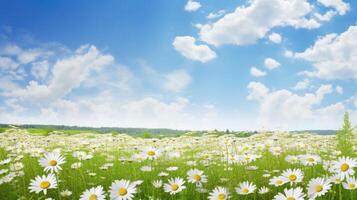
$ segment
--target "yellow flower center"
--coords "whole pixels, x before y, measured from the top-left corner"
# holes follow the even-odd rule
[[[349,165],[347,163],[343,163],[345,164],[342,164],[340,168],[341,168],[341,171],[345,172],[349,169]]]
[[[315,188],[315,192],[321,192],[323,189],[322,185],[316,185]]]
[[[150,156],[154,156],[156,154],[155,151],[149,151],[146,153]]]
[[[50,187],[50,185],[51,185],[49,181],[42,181],[40,184],[40,188],[42,189],[46,189]]]
[[[172,191],[174,191],[178,190],[179,186],[178,184],[172,184],[171,187]]]
[[[55,160],[50,160],[49,163],[50,166],[56,166],[57,165],[57,161]]]
[[[221,193],[219,194],[218,194],[217,198],[220,200],[224,200],[226,196],[224,195],[226,194]]]
[[[126,195],[127,193],[127,189],[123,187],[121,187],[118,192],[119,195],[122,196]]]
[[[89,200],[97,200],[97,195],[93,194],[89,196]]]
[[[195,175],[194,174],[193,179],[198,182],[201,180],[201,176],[199,175]]]
[[[277,179],[276,184],[280,185],[284,183],[283,182],[282,180],[278,180]]]
[[[356,188],[356,185],[353,183],[351,183],[348,185],[350,189],[352,189]]]
[[[297,176],[293,174],[290,174],[292,175],[288,175],[290,176],[288,177],[290,181],[295,181],[297,178]]]
[[[293,197],[288,197],[287,200],[297,200]]]
[[[313,158],[308,158],[308,162],[314,162],[316,160]]]
[[[244,193],[248,193],[249,191],[249,189],[247,188],[243,188],[242,191]]]

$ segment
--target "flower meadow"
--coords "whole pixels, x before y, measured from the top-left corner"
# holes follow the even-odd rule
[[[355,134],[351,139],[352,151],[348,156],[336,149],[337,140],[335,135],[318,135],[306,133],[272,132],[263,132],[247,137],[238,137],[233,134],[216,135],[212,134],[205,134],[198,136],[187,134],[177,137],[152,138],[148,139],[121,134],[80,133],[71,135],[57,132],[44,136],[31,134],[25,129],[13,128],[0,133],[0,200],[27,199],[31,200],[54,199],[58,200],[75,199],[85,200],[178,199],[210,199],[214,200],[237,199],[257,199],[294,200],[317,199],[357,199],[357,183],[355,171],[357,170],[357,138]]]

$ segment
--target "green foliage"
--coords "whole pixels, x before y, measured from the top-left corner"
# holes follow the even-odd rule
[[[142,136],[144,138],[151,138],[151,134],[148,132],[144,132]]]
[[[337,148],[341,151],[343,155],[350,155],[353,153],[351,141],[353,134],[353,129],[350,121],[348,112],[346,112],[344,116],[344,123],[342,128],[338,131],[336,135],[338,143],[337,144]]]
[[[5,132],[8,128],[0,128],[0,133],[1,133]]]
[[[53,132],[53,129],[45,128],[41,129],[37,128],[30,128],[26,130],[28,131],[28,132],[34,135],[44,136],[48,136],[49,134],[49,133]]]

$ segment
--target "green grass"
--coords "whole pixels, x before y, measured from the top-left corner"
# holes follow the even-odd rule
[[[129,158],[135,153],[139,152],[134,146],[142,147],[157,145],[149,139],[136,138],[113,135],[87,134],[77,131],[65,132],[65,135],[50,135],[51,130],[28,129],[30,135],[14,133],[18,140],[17,143],[9,139],[10,133],[1,139],[6,140],[7,147],[12,147],[16,144],[26,144],[32,147],[43,148],[49,151],[59,147],[63,150],[62,154],[66,159],[66,163],[62,167],[58,177],[61,181],[58,188],[50,190],[46,198],[50,197],[61,200],[66,199],[60,196],[60,191],[67,189],[73,192],[72,197],[67,199],[78,199],[83,191],[97,185],[102,185],[107,192],[113,180],[125,179],[132,180],[144,180],[143,184],[139,186],[140,192],[135,195],[135,199],[148,199],[152,197],[163,199],[207,199],[208,194],[201,194],[196,191],[196,185],[186,182],[186,190],[172,197],[161,189],[155,189],[150,182],[157,179],[161,179],[165,182],[172,177],[181,177],[186,179],[186,172],[194,167],[186,165],[187,161],[197,161],[196,168],[204,171],[208,178],[208,183],[204,184],[204,188],[210,191],[217,186],[227,187],[231,194],[232,199],[272,199],[278,192],[282,192],[286,188],[291,188],[288,184],[282,187],[274,187],[268,185],[269,178],[264,178],[262,174],[269,173],[273,176],[281,175],[271,170],[284,170],[288,168],[299,168],[305,172],[304,182],[297,185],[306,188],[309,179],[326,175],[327,173],[320,164],[314,167],[307,167],[300,164],[290,164],[284,160],[286,155],[295,155],[308,153],[306,149],[295,149],[285,150],[281,156],[275,156],[266,150],[258,152],[263,156],[247,166],[257,166],[258,170],[247,170],[245,165],[231,164],[227,170],[226,161],[221,159],[226,152],[223,142],[224,138],[216,136],[211,139],[203,137],[183,137],[167,139],[160,144],[160,148],[167,147],[167,153],[178,150],[182,153],[179,159],[169,159],[165,155],[154,161],[145,160],[141,162],[119,161],[121,157]],[[17,199],[21,197],[29,200],[46,199],[43,194],[30,193],[27,188],[31,180],[37,176],[45,174],[38,161],[42,154],[37,157],[29,155],[28,151],[24,151],[28,146],[17,147],[21,150],[11,156],[4,146],[0,150],[0,161],[10,156],[15,157],[24,156],[18,160],[26,166],[23,170],[25,175],[15,178],[12,182],[0,185],[0,199]],[[255,183],[257,187],[268,186],[272,191],[264,195],[251,194],[246,197],[235,193],[235,189],[241,181],[250,181]],[[82,161],[83,166],[79,169],[75,170],[71,168],[71,164],[80,161],[72,156],[73,151],[93,152],[93,159]],[[350,199],[351,193],[357,199],[357,189],[352,193],[343,189],[340,196],[337,184],[323,199]],[[166,171],[169,166],[177,166],[180,170],[169,172],[169,177],[161,178],[157,176],[159,172]],[[327,159],[331,157],[330,151],[316,150],[323,159]],[[154,170],[150,172],[142,172],[140,168],[147,165],[153,166]],[[99,168],[107,163],[113,163],[113,167],[105,171]],[[249,143],[253,144],[256,140],[247,141],[243,139],[238,147]],[[287,141],[297,141],[298,136],[286,136]],[[209,160],[210,165],[205,166],[202,160]],[[94,144],[102,145],[96,149],[92,148]],[[8,165],[0,166],[0,169],[8,168]],[[90,176],[89,172],[94,172],[97,176]],[[48,136],[41,139],[35,136]],[[187,143],[195,141],[199,141],[190,145]],[[226,177],[229,181],[221,181]],[[265,137],[260,140],[265,142]],[[89,143],[81,143],[86,140]],[[240,141],[238,137],[234,140]],[[216,149],[221,151],[215,153]],[[270,139],[268,135],[266,140]]]
[[[53,129],[42,129],[34,128],[30,128],[26,130],[28,131],[28,132],[33,135],[42,136],[48,136],[52,131],[53,133]]]
[[[9,129],[10,128],[0,128],[0,133],[3,133]]]

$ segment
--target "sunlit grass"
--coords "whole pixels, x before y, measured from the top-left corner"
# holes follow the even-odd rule
[[[85,133],[68,134],[64,133],[53,134],[47,130],[40,131],[11,129],[1,134],[0,160],[11,158],[11,163],[4,165],[0,165],[0,169],[8,169],[12,163],[21,162],[25,167],[21,170],[25,174],[16,177],[9,183],[0,184],[1,199],[43,199],[51,197],[55,199],[77,199],[87,189],[101,184],[107,192],[114,180],[124,179],[133,181],[143,180],[143,184],[136,186],[139,190],[134,199],[208,199],[208,193],[218,186],[228,187],[232,199],[272,199],[279,192],[283,192],[284,188],[293,188],[299,186],[306,189],[309,179],[332,175],[323,168],[322,162],[315,166],[305,166],[300,163],[292,164],[284,159],[288,155],[318,154],[324,160],[332,160],[339,156],[335,149],[334,136],[320,136],[305,134],[298,135],[288,134],[262,134],[246,138],[239,138],[230,135],[216,136],[203,136],[199,137],[183,136],[176,138],[151,139],[135,138],[124,135]],[[31,193],[28,188],[30,181],[39,175],[46,174],[38,161],[42,156],[44,152],[48,152],[59,149],[66,160],[57,176],[59,181],[58,188],[50,190],[47,195]],[[208,182],[202,185],[206,193],[197,192],[197,186],[186,181],[184,190],[178,194],[172,196],[164,192],[162,188],[154,188],[151,181],[159,179],[165,183],[169,178],[176,177],[187,178],[186,172],[193,168],[201,169],[208,178]],[[274,176],[279,176],[284,169],[298,168],[304,171],[304,181],[292,186],[288,184],[278,187],[269,185],[269,179]],[[251,181],[258,187],[267,186],[270,190],[267,194],[254,193],[245,196],[236,194],[235,189],[243,181]],[[340,189],[340,185],[334,185],[331,191],[319,199],[350,199],[352,194],[357,197],[357,189],[352,192],[344,189]],[[131,157],[141,152],[144,147],[154,147],[162,150],[164,154],[155,160],[142,160]],[[233,153],[242,155],[249,154],[260,154],[261,158],[245,164],[235,164],[227,161],[226,156]],[[91,154],[93,158],[81,161],[72,156],[74,151],[82,151]],[[280,155],[273,155],[268,149],[273,146],[283,147]],[[59,195],[62,190],[70,190],[72,195],[66,198]],[[83,166],[78,169],[72,169],[71,164],[81,162]],[[142,166],[151,166],[153,171],[145,172],[141,171]],[[168,177],[158,177],[159,172],[168,172]],[[170,158],[170,153],[179,152],[178,158]],[[167,168],[173,166],[178,167],[177,171],[168,171]],[[101,168],[109,163],[113,166],[106,169]],[[196,163],[195,167],[188,165],[188,161]],[[37,153],[39,147],[43,152]],[[271,177],[263,177],[267,173]],[[352,158],[356,155],[348,155]]]

